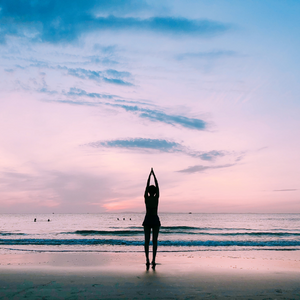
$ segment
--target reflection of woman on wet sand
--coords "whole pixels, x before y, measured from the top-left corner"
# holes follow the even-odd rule
[[[151,231],[152,228],[153,255],[152,264],[153,268],[156,265],[155,260],[157,249],[157,240],[160,226],[161,226],[159,218],[157,213],[159,197],[159,188],[158,183],[156,177],[152,168],[151,167],[151,171],[149,175],[145,192],[144,196],[145,200],[146,212],[145,218],[143,224],[144,228],[145,240],[144,249],[145,247],[146,264],[148,268],[150,264],[149,259],[149,247]],[[150,180],[152,174],[155,182],[155,186],[153,185],[150,186]]]

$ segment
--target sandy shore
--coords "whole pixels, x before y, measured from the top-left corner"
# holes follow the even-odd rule
[[[30,253],[1,254],[0,259],[0,299],[207,299],[300,299],[300,251],[248,251],[223,252],[162,253],[158,254],[158,264],[155,270],[146,270],[143,253]]]

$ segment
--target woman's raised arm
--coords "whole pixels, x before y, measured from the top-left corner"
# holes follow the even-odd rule
[[[159,196],[159,187],[157,179],[153,170],[153,169],[152,167],[151,171],[153,175],[155,183],[155,185],[157,189],[157,199]]]
[[[148,188],[150,184],[150,178],[153,171],[152,168],[148,178],[147,183],[145,190],[145,191],[144,195],[145,199],[148,194]]]

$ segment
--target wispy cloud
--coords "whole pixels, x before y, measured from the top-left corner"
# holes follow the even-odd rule
[[[197,165],[186,168],[187,169],[180,170],[177,172],[188,173],[197,173],[202,172],[206,170],[213,169],[217,169],[231,167],[235,165],[236,164],[223,164],[225,165],[209,166]]]
[[[76,101],[64,99],[58,99],[56,100],[43,100],[44,102],[48,102],[59,103],[72,105],[85,106],[97,106],[104,103],[95,102],[85,101]]]
[[[96,106],[103,105],[122,109],[126,111],[137,115],[141,118],[147,119],[153,122],[159,122],[170,125],[175,126],[179,126],[190,129],[199,130],[206,130],[208,126],[207,122],[201,119],[197,118],[192,118],[180,115],[170,114],[165,113],[161,110],[155,109],[145,108],[145,106],[153,106],[146,102],[136,101],[132,101],[117,99],[116,100],[117,96],[101,94],[99,93],[89,93],[84,90],[75,88],[71,88],[69,92],[65,93],[65,95],[70,96],[87,97],[92,98],[107,99],[111,99],[111,102],[100,102],[102,101],[94,102],[88,101],[63,99],[55,100],[46,100],[49,102],[55,102],[67,104],[78,105]]]
[[[232,155],[233,154],[225,151],[215,151],[217,150],[209,151],[195,151],[188,148],[179,143],[172,141],[164,139],[158,139],[136,138],[132,138],[128,139],[120,139],[105,141],[100,141],[92,142],[85,145],[95,148],[100,148],[104,147],[109,148],[120,148],[134,150],[157,150],[162,152],[175,153],[180,153],[196,158],[206,161],[213,161],[220,157]]]
[[[280,189],[278,190],[274,190],[272,191],[279,192],[285,192],[296,191],[299,189]]]
[[[91,98],[108,99],[112,99],[116,96],[107,94],[93,93],[89,93],[84,90],[76,88],[72,87],[74,88],[70,88],[68,92],[65,93],[65,95],[70,96],[86,96]]]
[[[47,86],[45,86],[39,89],[36,90],[41,93],[45,93],[49,95],[54,95],[58,94],[58,92],[54,90],[49,90]]]
[[[179,115],[173,115],[165,113],[161,111],[138,107],[139,106],[134,106],[115,104],[110,104],[113,106],[122,108],[126,110],[127,111],[137,114],[140,118],[145,118],[153,122],[161,122],[167,124],[174,125],[172,126],[179,125],[186,128],[198,130],[203,130],[207,129],[207,123],[203,120],[195,118],[191,118]]]
[[[67,96],[83,96],[96,99],[96,98],[101,99],[110,99],[114,101],[115,103],[119,103],[135,105],[141,105],[154,106],[154,104],[145,101],[133,100],[120,99],[120,96],[110,94],[96,93],[92,93],[85,91],[85,90],[72,87],[68,90],[70,91],[63,93]],[[102,102],[98,104],[104,104]]]
[[[234,57],[238,55],[237,52],[228,50],[212,50],[214,51],[200,52],[193,52],[183,53],[176,56],[176,58],[179,60],[190,59],[216,59],[226,57]]]
[[[132,86],[133,84],[129,82],[124,80],[124,78],[132,77],[130,76],[132,75],[128,72],[121,72],[116,70],[110,69],[102,71],[86,70],[88,69],[80,68],[69,68],[65,66],[57,66],[57,70],[58,69],[67,71],[67,74],[82,79],[88,79],[93,80],[98,82],[103,80],[103,81],[114,84],[121,85]]]
[[[171,152],[180,151],[181,145],[175,142],[168,141],[163,139],[152,139],[140,138],[137,138],[133,139],[122,139],[107,141],[101,141],[93,142],[86,145],[96,148],[103,147],[116,148],[137,149],[141,149],[158,150],[164,152]]]
[[[215,159],[219,157],[221,157],[230,154],[224,151],[220,151],[212,150],[213,151],[205,152],[190,152],[190,155],[194,157],[198,157],[202,159],[203,160],[210,161]]]
[[[205,130],[207,125],[206,122],[200,119],[194,118],[189,118],[184,116],[176,115],[169,115],[162,112],[160,112],[156,110],[142,109],[142,113],[138,115],[142,118],[146,118],[152,121],[157,122],[161,122],[173,125],[178,124],[176,125],[181,125],[182,127],[199,130]]]
[[[93,70],[85,68],[80,67],[76,68],[71,68],[64,65],[52,64],[48,62],[30,58],[31,59],[22,59],[30,64],[26,66],[15,65],[15,68],[19,69],[34,68],[42,69],[57,70],[64,73],[64,75],[67,75],[75,77],[86,80],[90,80],[94,81],[99,82],[103,81],[111,84],[127,86],[134,86],[134,84],[128,80],[134,79],[131,73],[127,71],[120,71],[115,69]],[[13,72],[15,69],[6,69],[7,72]]]
[[[162,17],[138,18],[139,17],[123,17],[126,12],[135,12],[139,9],[141,10],[150,6],[144,1],[114,1],[108,0],[98,1],[94,0],[84,1],[85,0],[43,1],[2,0],[0,6],[1,10],[2,24],[3,24],[0,36],[0,40],[4,42],[7,36],[17,36],[36,41],[53,43],[66,42],[72,42],[78,39],[82,34],[93,31],[114,30],[123,31],[127,30],[142,31],[150,31],[165,34],[170,34],[175,36],[184,35],[212,36],[223,33],[231,28],[229,25],[224,23],[208,20],[199,19],[195,20],[184,18],[166,16]]]
[[[103,77],[103,80],[108,83],[120,85],[131,86],[133,86],[133,84],[129,82],[127,82],[121,79],[113,78],[109,78]]]

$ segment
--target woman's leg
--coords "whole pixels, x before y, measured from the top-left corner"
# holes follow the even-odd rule
[[[150,241],[151,227],[145,226],[144,225],[144,230],[145,240],[144,247],[146,258],[146,263],[149,264],[149,245]]]
[[[158,225],[157,227],[153,227],[152,239],[153,243],[153,257],[152,264],[155,265],[155,261],[157,250],[157,241],[159,232],[159,228],[160,228]]]

